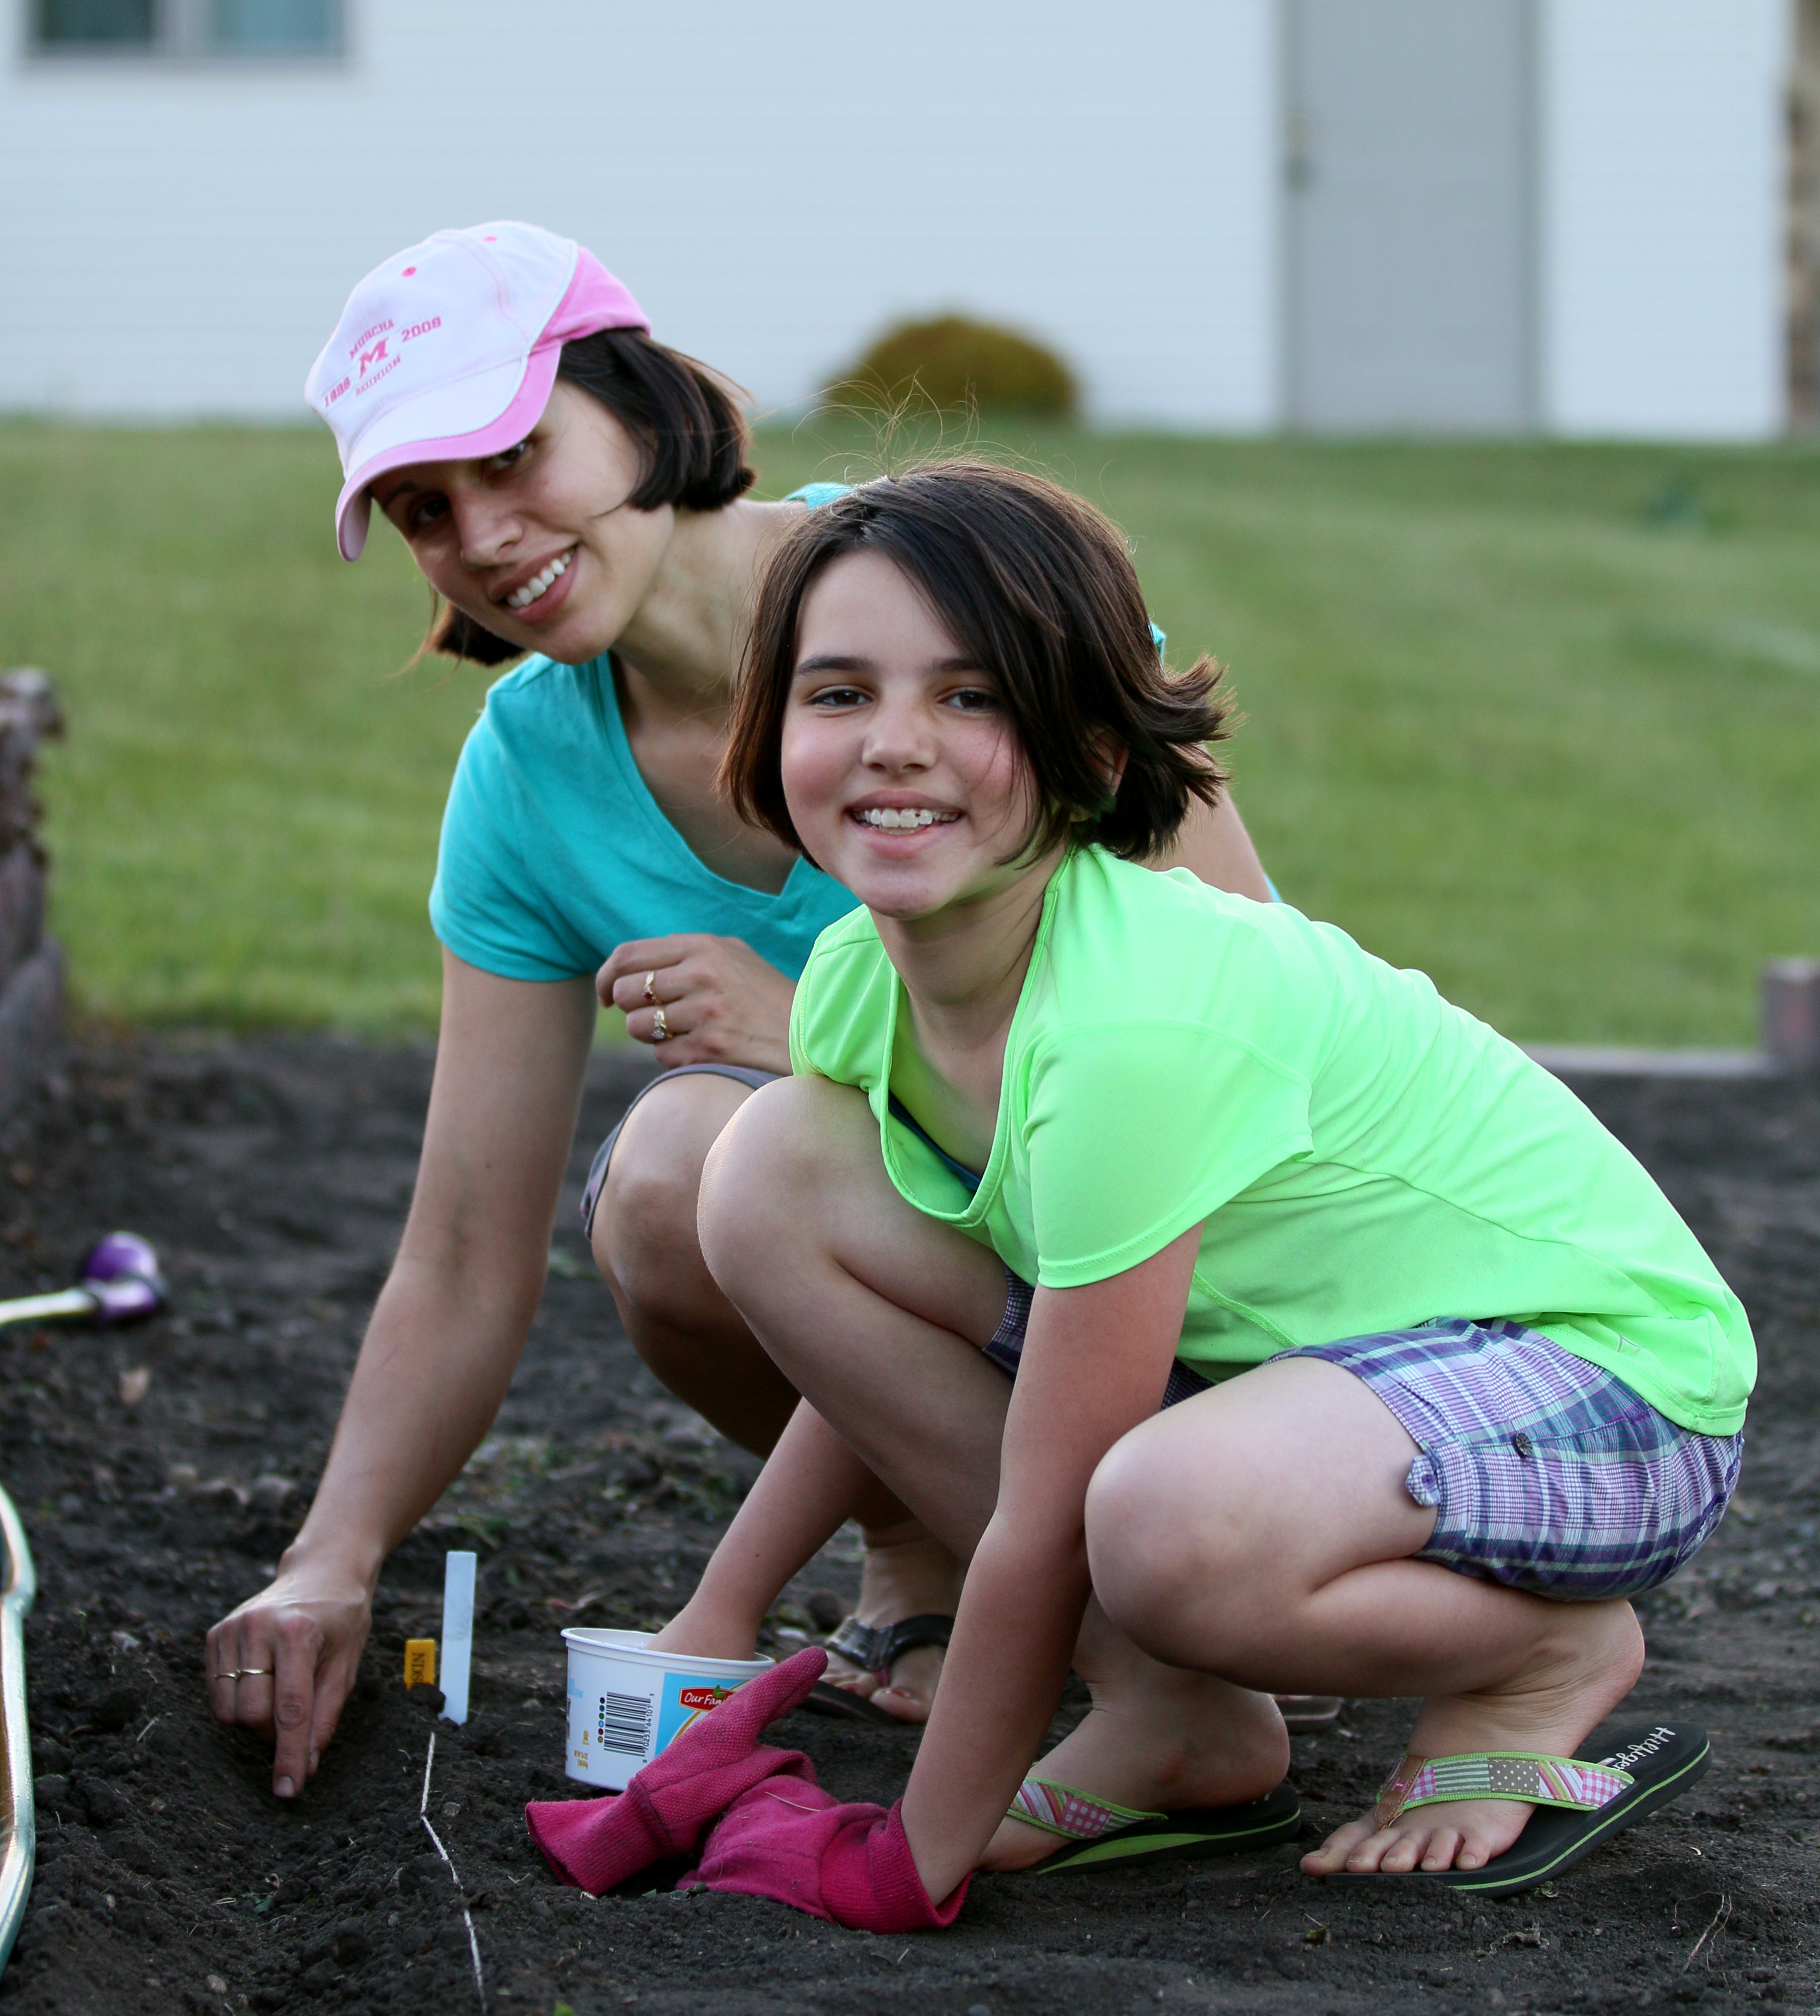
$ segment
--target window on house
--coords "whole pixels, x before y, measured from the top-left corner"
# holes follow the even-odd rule
[[[38,0],[36,41],[41,45],[54,47],[94,47],[151,46],[155,40],[156,23],[153,0]]]
[[[333,0],[213,0],[209,23],[214,49],[265,53],[330,51],[338,45],[338,23]]]
[[[342,49],[342,0],[34,0],[32,45],[43,52],[143,53],[164,56],[285,56],[335,55]]]

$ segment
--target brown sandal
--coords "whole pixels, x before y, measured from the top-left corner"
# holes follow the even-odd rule
[[[955,1619],[951,1615],[929,1613],[905,1619],[890,1625],[866,1625],[850,1615],[824,1642],[827,1649],[888,1685],[891,1665],[907,1652],[929,1644],[945,1648],[949,1643]],[[876,1706],[870,1700],[826,1679],[818,1682],[803,1705],[808,1712],[901,1729],[919,1726]]]

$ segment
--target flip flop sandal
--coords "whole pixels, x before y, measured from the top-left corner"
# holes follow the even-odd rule
[[[1167,1814],[1127,1809],[1070,1787],[1032,1777],[1025,1779],[1006,1816],[1063,1837],[1070,1845],[1020,1874],[1038,1877],[1066,1870],[1079,1870],[1257,1852],[1279,1845],[1297,1837],[1302,1823],[1299,1799],[1286,1782],[1260,1800],[1219,1808],[1184,1809]]]
[[[891,1665],[908,1651],[927,1645],[948,1647],[955,1620],[951,1614],[923,1614],[890,1625],[866,1625],[850,1615],[824,1642],[827,1650],[888,1684]],[[918,1726],[875,1705],[871,1701],[825,1679],[818,1682],[802,1705],[810,1712],[900,1730]]]
[[[1343,1705],[1343,1697],[1306,1694],[1277,1694],[1274,1698],[1288,1730],[1291,1734],[1312,1733],[1334,1725]]]
[[[1561,1874],[1613,1835],[1690,1787],[1708,1769],[1711,1752],[1705,1730],[1692,1724],[1656,1725],[1621,1730],[1597,1758],[1562,1758],[1532,1753],[1493,1752],[1434,1758],[1407,1756],[1383,1788],[1372,1817],[1382,1827],[1412,1807],[1485,1798],[1520,1798],[1537,1806],[1516,1844],[1478,1869],[1392,1872],[1337,1872],[1333,1880],[1397,1884],[1417,1881],[1482,1894],[1520,1892]]]

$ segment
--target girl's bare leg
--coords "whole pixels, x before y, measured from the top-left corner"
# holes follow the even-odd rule
[[[1428,1539],[1436,1515],[1410,1499],[1402,1483],[1416,1446],[1367,1386],[1343,1370],[1315,1359],[1264,1366],[1142,1424],[1108,1453],[1088,1497],[1088,1546],[1098,1597],[1114,1622],[1153,1657],[1250,1686],[1348,1694],[1424,1697],[1409,1748],[1429,1756],[1497,1748],[1568,1754],[1625,1697],[1642,1669],[1642,1634],[1628,1603],[1556,1603],[1408,1558]],[[1513,1843],[1532,1809],[1521,1802],[1490,1801],[1419,1809],[1381,1831],[1363,1819],[1340,1830],[1303,1864],[1307,1872],[1480,1867]],[[1146,1767],[1135,1762],[1120,1791],[1113,1762],[1099,1757],[1095,1790],[1139,1805]]]
[[[1271,1694],[1150,1658],[1110,1622],[1096,1599],[1089,1606],[1075,1654],[1075,1668],[1092,1694],[1092,1708],[1074,1732],[1031,1767],[1034,1774],[1141,1811],[1171,1811],[1236,1804],[1264,1797],[1282,1781],[1289,1763],[1289,1737]],[[1041,1860],[1063,1844],[1052,1834],[1007,1818],[991,1843],[980,1866],[1001,1870],[1022,1869]]]
[[[629,1115],[616,1146],[593,1224],[592,1251],[635,1351],[667,1388],[732,1441],[762,1456],[772,1449],[797,1405],[797,1395],[716,1284],[702,1259],[696,1222],[703,1163],[718,1136],[752,1092],[739,1081],[700,1074],[655,1085]],[[955,1611],[963,1575],[960,1564],[876,1479],[862,1479],[851,1510],[868,1540],[857,1614],[863,1623],[890,1623],[913,1615]],[[894,1665],[889,1685],[836,1661],[829,1676],[908,1721],[926,1721],[942,1666],[941,1649],[923,1647],[905,1654]]]
[[[994,1510],[1009,1382],[980,1355],[1004,1312],[1004,1270],[991,1251],[914,1211],[895,1193],[881,1166],[876,1121],[858,1093],[805,1078],[765,1088],[718,1143],[703,1175],[701,1229],[707,1262],[785,1374],[860,1458],[961,1559],[969,1559]],[[1096,1703],[1086,1726],[1137,1731],[1125,1745],[1109,1739],[1100,1746],[1109,1759],[1142,1747],[1158,1805],[1222,1805],[1259,1797],[1279,1783],[1288,1763],[1287,1736],[1269,1698],[1210,1675],[1160,1665],[1089,1608],[1076,1659]],[[989,1866],[1017,1867],[1053,1849],[1055,1838],[1008,1824]],[[1116,1787],[1085,1775],[1070,1781],[1132,1805]]]

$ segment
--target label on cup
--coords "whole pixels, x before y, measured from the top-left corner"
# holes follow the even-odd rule
[[[663,1675],[652,1694],[638,1694],[584,1689],[572,1678],[570,1681],[571,1759],[577,1770],[588,1773],[595,1755],[623,1758],[635,1767],[660,1754],[681,1732],[727,1698],[734,1689],[714,1680],[682,1675]]]
[[[571,1672],[566,1685],[569,1706],[570,1769],[587,1780],[594,1775],[591,1740],[594,1733],[590,1723],[588,1690],[581,1685]],[[642,1762],[643,1752],[642,1745],[637,1755]]]
[[[656,1736],[653,1755],[661,1751],[688,1726],[725,1700],[735,1690],[715,1681],[676,1675],[664,1676],[658,1705]]]

